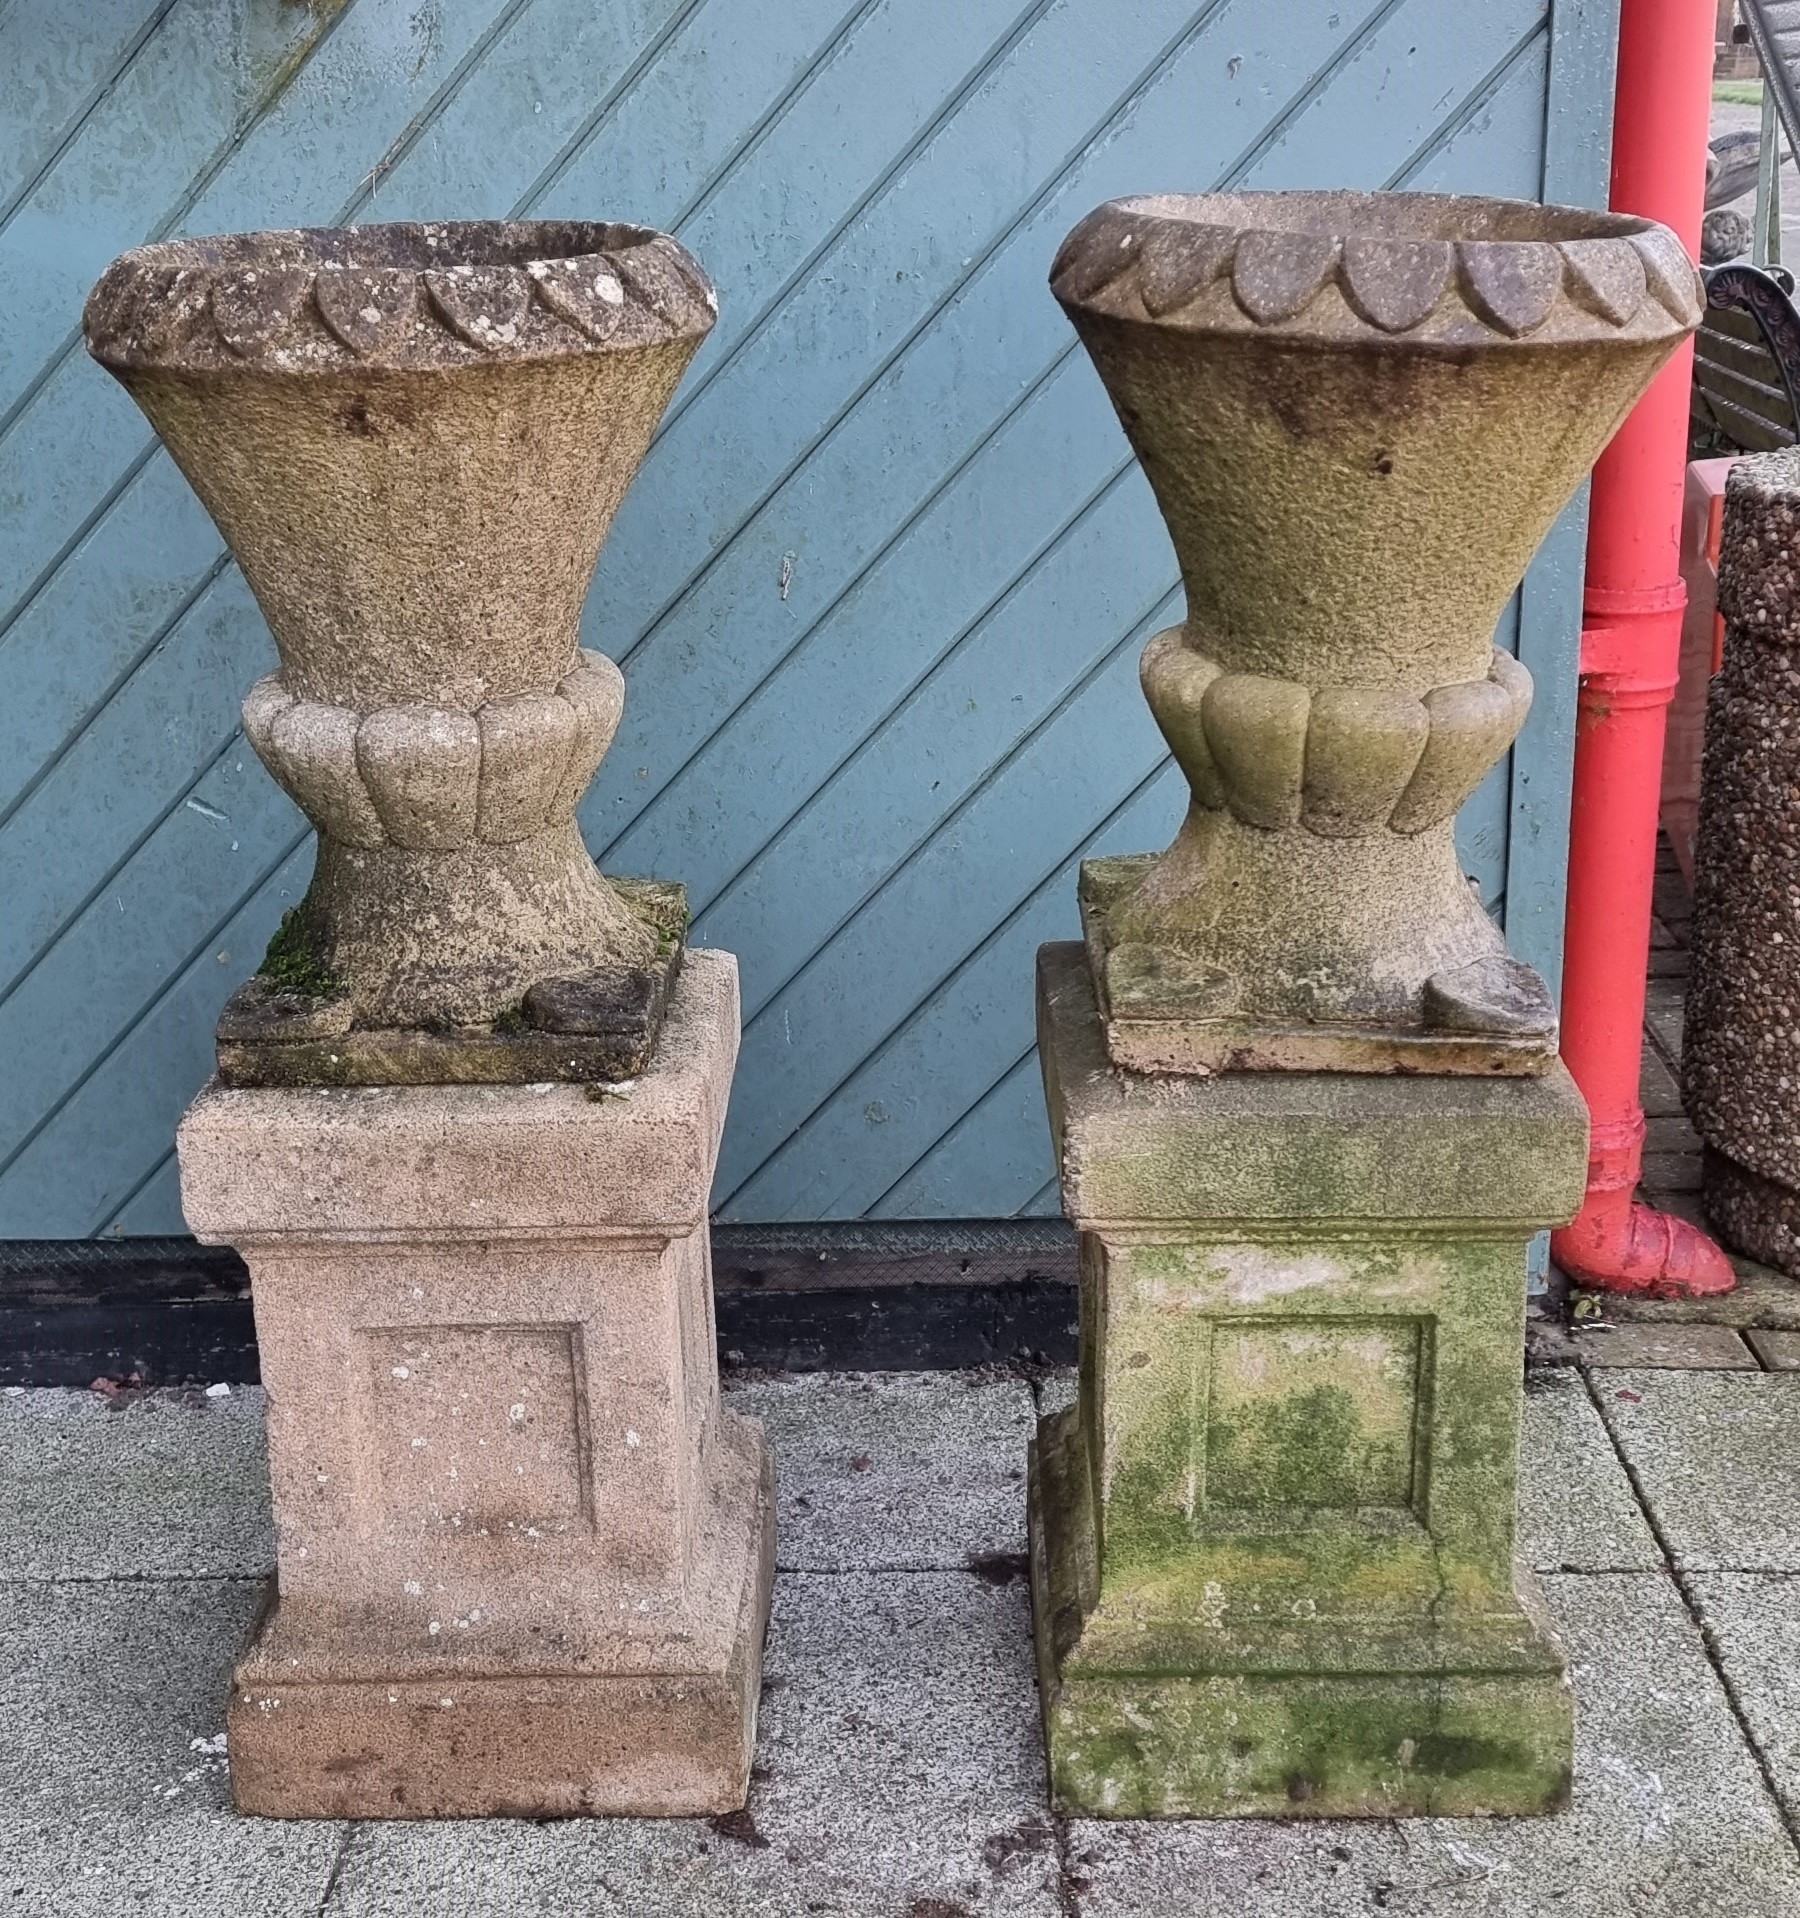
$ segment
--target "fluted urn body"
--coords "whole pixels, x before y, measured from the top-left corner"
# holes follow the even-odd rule
[[[1518,734],[1532,695],[1527,671],[1492,643],[1497,622],[1539,542],[1631,405],[1701,315],[1696,274],[1675,236],[1643,219],[1510,202],[1425,195],[1295,194],[1137,197],[1104,205],[1068,236],[1051,283],[1098,369],[1164,512],[1186,585],[1186,621],[1152,640],[1142,662],[1146,696],[1192,789],[1192,805],[1175,844],[1157,859],[1090,862],[1081,885],[1090,958],[1114,1060],[1149,1071],[1249,1068],[1538,1072],[1555,1057],[1555,1011],[1538,977],[1511,958],[1460,869],[1451,829],[1458,809]]]
[[[264,763],[319,829],[315,878],[257,992],[226,1015],[221,1050],[281,1037],[350,1078],[551,1077],[543,1057],[475,1056],[436,1041],[520,1026],[581,1034],[652,1026],[681,928],[667,897],[623,899],[595,869],[573,816],[622,716],[624,682],[612,660],[577,647],[579,614],[609,523],[718,304],[702,269],[673,239],[637,227],[578,223],[470,223],[268,233],[176,241],[124,254],[100,280],[85,313],[90,352],[130,390],[219,525],[274,632],[281,669],[249,692],[244,729]]]

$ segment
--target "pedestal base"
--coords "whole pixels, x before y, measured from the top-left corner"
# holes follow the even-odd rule
[[[758,1426],[723,1411],[718,1392],[706,1209],[739,1037],[735,965],[727,954],[689,953],[652,1061],[632,1087],[596,1101],[571,1085],[206,1090],[179,1131],[184,1207],[198,1236],[238,1246],[250,1267],[267,1408],[280,1589],[238,1669],[228,1720],[233,1787],[242,1809],[291,1817],[726,1812],[745,1801],[773,1564],[773,1469]]]
[[[335,1623],[270,1595],[236,1671],[227,1717],[233,1793],[241,1812],[295,1818],[553,1817],[583,1815],[679,1816],[726,1812],[745,1803],[774,1563],[774,1483],[772,1457],[757,1425],[726,1416],[699,1604],[648,1621],[605,1654],[605,1670],[526,1653],[517,1664],[473,1657],[458,1631],[440,1659],[419,1655],[403,1634],[384,1647],[362,1625]]]
[[[1545,1812],[1567,1802],[1573,1711],[1560,1647],[1513,1552],[1526,1241],[1574,1212],[1586,1178],[1586,1115],[1566,1073],[1515,1079],[1269,1074],[1211,1079],[1149,1078],[1113,1066],[1081,948],[1055,945],[1039,953],[1039,1042],[1066,1210],[1081,1232],[1082,1349],[1079,1403],[1039,1426],[1030,1486],[1034,1620],[1053,1794],[1064,1808],[1106,1816],[1368,1816]]]
[[[1499,1617],[1486,1655],[1454,1631],[1437,1644],[1424,1617],[1396,1644],[1321,1636],[1310,1659],[1266,1648],[1272,1670],[1211,1669],[1202,1652],[1188,1669],[1121,1671],[1083,1658],[1081,1587],[1095,1588],[1094,1527],[1074,1408],[1042,1421],[1029,1458],[1030,1559],[1041,1709],[1053,1798],[1065,1812],[1114,1818],[1277,1817],[1335,1818],[1548,1813],[1567,1805],[1571,1783],[1572,1703],[1562,1653],[1529,1573],[1519,1568],[1520,1611]],[[1394,1661],[1390,1669],[1334,1670],[1361,1659]],[[1481,1669],[1509,1658],[1516,1669]]]

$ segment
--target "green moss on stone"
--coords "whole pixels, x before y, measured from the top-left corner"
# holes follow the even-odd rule
[[[270,981],[278,990],[310,998],[326,998],[341,990],[344,981],[323,961],[302,905],[288,909],[270,941],[257,975]]]

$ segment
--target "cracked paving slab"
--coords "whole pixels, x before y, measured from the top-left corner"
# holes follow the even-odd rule
[[[420,1911],[469,1918],[533,1918],[550,1911],[622,1918],[706,1918],[1059,1918],[1054,1828],[1046,1812],[1026,1588],[1022,1578],[996,1584],[965,1573],[784,1574],[777,1582],[747,1820],[514,1822],[361,1826],[349,1844],[329,1918],[411,1918]]]
[[[1800,1571],[1800,1373],[1625,1370],[1594,1379],[1596,1398],[1677,1566],[1685,1571]]]
[[[1672,1583],[1660,1573],[1547,1576],[1544,1588],[1570,1654],[1577,1699],[1576,1778],[1572,1808],[1556,1818],[1299,1824],[1205,1822],[1125,1825],[1076,1820],[1069,1830],[1078,1918],[1339,1918],[1380,1911],[1443,1918],[1789,1918],[1800,1909],[1800,1859],[1747,1747],[1696,1630]]]
[[[63,1918],[317,1918],[343,1828],[329,1823],[281,1823],[240,1818],[230,1807],[223,1728],[231,1665],[260,1596],[260,1580],[95,1582],[18,1582],[0,1584],[0,1911]]]
[[[111,1400],[87,1391],[10,1389],[0,1395],[0,1578],[210,1577],[266,1574],[275,1564],[264,1431],[264,1397],[259,1388],[234,1387],[228,1395],[209,1397],[201,1390],[133,1393]]]
[[[1658,1570],[1663,1558],[1579,1372],[1562,1367],[1527,1370],[1520,1443],[1518,1552],[1523,1561],[1542,1573]]]
[[[1702,1573],[1693,1575],[1689,1583],[1706,1632],[1743,1717],[1765,1761],[1790,1818],[1800,1825],[1800,1574]]]
[[[810,1374],[732,1383],[726,1396],[733,1409],[763,1419],[777,1462],[777,1562],[785,1570],[948,1569],[1025,1552],[1025,1455],[1037,1421],[1030,1387],[1018,1376],[981,1372]]]

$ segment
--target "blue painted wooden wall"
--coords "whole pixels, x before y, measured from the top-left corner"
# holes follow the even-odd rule
[[[86,360],[77,331],[84,292],[115,252],[158,234],[373,219],[534,213],[629,218],[677,230],[718,281],[723,310],[615,527],[583,628],[628,674],[627,720],[583,813],[592,844],[612,869],[685,877],[703,940],[742,956],[746,1036],[716,1197],[727,1218],[994,1216],[1055,1206],[1032,1040],[1032,950],[1072,931],[1076,860],[1166,842],[1182,800],[1136,686],[1136,653],[1181,605],[1169,545],[1101,391],[1043,283],[1059,236],[1102,198],[1157,187],[1401,186],[1594,200],[1603,194],[1616,0],[852,0],[0,0],[0,1237],[179,1231],[172,1128],[208,1069],[214,1016],[307,880],[309,840],[236,731],[239,697],[273,659],[264,624],[211,525],[122,392]],[[1464,815],[1464,854],[1521,950],[1554,970],[1559,934],[1581,526],[1570,518],[1502,629],[1539,674],[1532,729]]]

